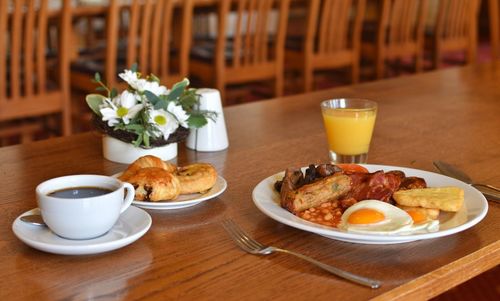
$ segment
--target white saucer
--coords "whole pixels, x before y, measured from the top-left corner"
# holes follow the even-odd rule
[[[144,235],[148,230],[152,224],[152,220],[149,214],[143,210],[137,207],[131,206],[122,214],[117,222],[109,232],[104,235],[97,238],[85,240],[71,240],[62,238],[53,233],[49,228],[41,226],[31,225],[20,220],[21,216],[40,213],[38,208],[33,209],[22,214],[13,222],[12,229],[15,235],[22,241],[33,248],[50,253],[69,255],[78,255],[102,253],[120,248],[132,243]]]

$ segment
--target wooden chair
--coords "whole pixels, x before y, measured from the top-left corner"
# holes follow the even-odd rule
[[[12,1],[0,0],[0,53],[0,137],[5,138],[9,136],[21,136],[23,142],[31,140],[36,132],[42,129],[42,120],[55,114],[61,114],[58,130],[64,135],[69,135],[71,131],[70,98],[69,83],[68,46],[70,23],[70,8],[64,0],[59,20],[60,24],[58,33],[59,45],[53,66],[47,54],[48,18],[48,0],[35,1],[19,0]],[[9,8],[8,2],[12,4]]]
[[[100,73],[108,87],[125,88],[126,84],[117,76],[125,69],[129,69],[134,63],[138,64],[140,72],[145,75],[152,73],[157,76],[163,85],[170,85],[181,80],[188,75],[189,51],[191,39],[192,5],[192,0],[184,0],[181,8],[182,12],[179,19],[174,12],[178,1],[172,0],[133,0],[127,5],[118,0],[111,0],[109,6],[106,19],[106,44],[102,52],[81,58],[71,65],[71,82],[73,87],[85,92],[95,92],[96,85],[91,81],[96,71]],[[124,11],[128,12],[125,18],[121,15]],[[179,37],[174,36],[174,32],[179,34]],[[120,41],[119,36],[126,36]]]
[[[465,63],[472,63],[476,61],[477,45],[477,37],[478,15],[479,3],[475,0],[441,0],[439,3],[438,13],[436,23],[432,37],[433,66],[437,68],[441,67],[443,60],[443,56],[447,53],[461,51],[465,52]]]
[[[375,62],[375,72],[377,80],[385,76],[386,62],[389,60],[402,60],[408,58],[412,58],[416,72],[421,72],[423,68],[424,36],[425,22],[427,11],[427,0],[383,0],[381,4],[380,15],[377,26],[376,32],[368,30],[363,33],[362,54],[363,57]]]
[[[491,53],[493,59],[500,59],[500,7],[499,0],[488,0],[488,7],[490,26],[490,31]]]
[[[306,32],[301,42],[302,45],[296,45],[293,37],[287,41],[287,47],[285,57],[286,69],[297,70],[303,73],[303,89],[307,92],[313,90],[314,75],[314,71],[319,70],[325,70],[346,67],[351,67],[351,81],[356,84],[359,79],[361,32],[362,23],[365,10],[365,0],[310,0],[309,4],[307,18]]]
[[[218,8],[218,30],[216,41],[209,41],[204,45],[199,45],[191,52],[190,74],[202,80],[204,85],[217,88],[220,92],[225,104],[226,85],[263,81],[274,81],[274,95],[279,96],[283,95],[284,85],[284,46],[290,0],[220,0]],[[234,16],[234,27],[229,25],[230,19]]]

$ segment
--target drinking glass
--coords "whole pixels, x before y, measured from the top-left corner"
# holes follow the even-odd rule
[[[354,98],[336,99],[326,100],[321,103],[322,114],[329,146],[330,160],[334,163],[367,163],[368,154],[377,112],[377,103],[371,100]]]

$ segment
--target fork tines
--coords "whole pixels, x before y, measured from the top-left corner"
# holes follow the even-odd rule
[[[241,248],[245,251],[250,253],[254,253],[261,249],[266,248],[264,246],[252,238],[238,225],[231,219],[227,219],[222,222],[223,227],[226,231],[237,244]]]

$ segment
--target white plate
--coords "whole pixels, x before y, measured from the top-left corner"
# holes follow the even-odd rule
[[[132,243],[144,235],[148,230],[152,224],[152,220],[149,214],[141,209],[131,206],[122,214],[117,222],[110,231],[104,235],[97,238],[85,240],[73,240],[61,238],[55,234],[47,227],[32,225],[24,222],[20,220],[20,216],[40,213],[38,208],[33,209],[22,214],[13,222],[12,229],[16,236],[22,241],[33,248],[50,253],[69,255],[78,255],[102,253],[120,248]]]
[[[389,171],[392,170],[401,170],[408,176],[413,176],[420,177],[425,179],[428,187],[455,186],[462,188],[464,191],[464,205],[460,211],[455,213],[441,212],[439,217],[440,223],[440,230],[432,233],[403,235],[382,235],[349,233],[340,229],[325,226],[309,222],[294,215],[280,206],[280,198],[278,193],[274,190],[273,186],[276,181],[283,178],[285,172],[280,172],[261,181],[254,189],[252,195],[255,205],[265,214],[279,222],[299,229],[322,235],[326,237],[347,242],[369,244],[387,244],[402,243],[419,240],[441,237],[460,232],[473,226],[484,218],[488,210],[487,200],[478,190],[463,182],[449,177],[434,173],[415,169],[382,165],[370,165],[366,164],[365,167],[371,172],[379,170]]]
[[[134,200],[132,203],[134,205],[145,209],[166,210],[171,210],[185,208],[193,206],[205,201],[212,199],[218,196],[224,192],[227,187],[227,183],[225,179],[218,175],[216,182],[212,188],[208,191],[204,193],[193,194],[185,195],[181,195],[174,200],[170,201],[148,202]],[[112,177],[118,177],[123,173],[117,173]]]

